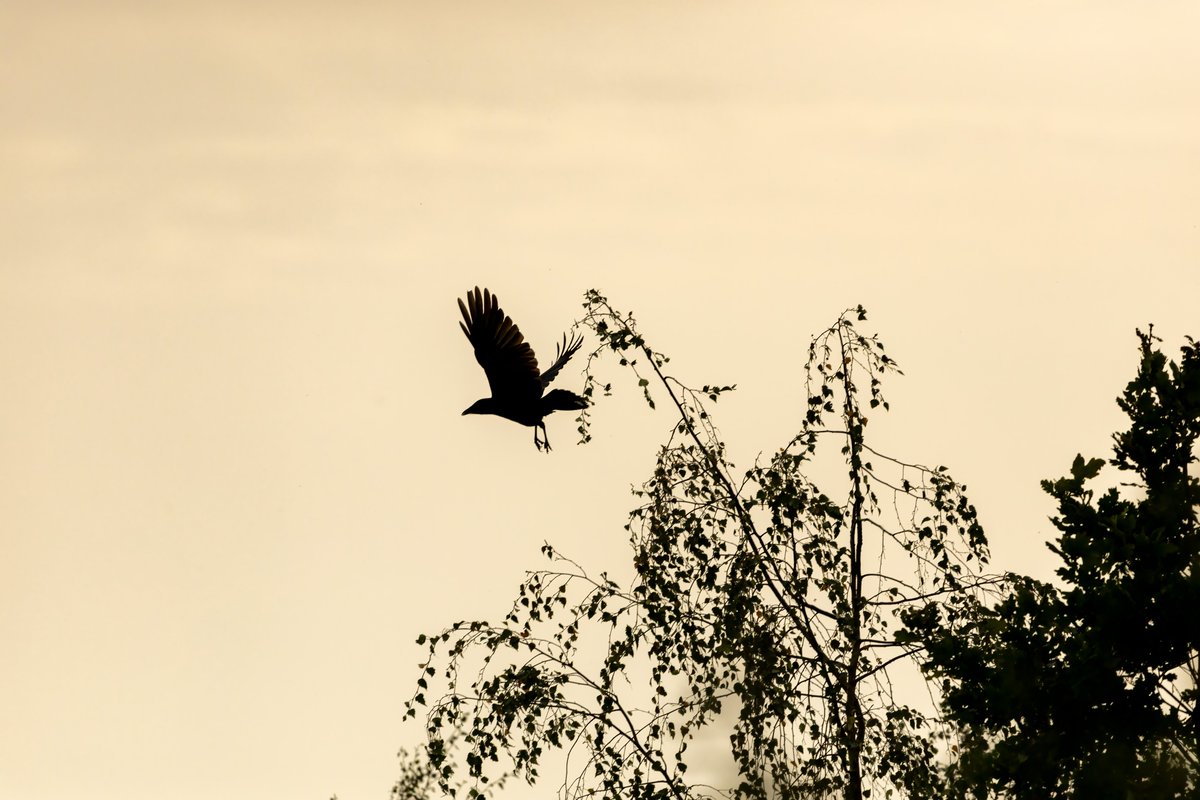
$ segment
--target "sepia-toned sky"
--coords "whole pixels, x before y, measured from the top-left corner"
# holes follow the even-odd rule
[[[1134,328],[1153,322],[1170,349],[1200,330],[1200,6],[1189,1],[682,2],[99,3],[13,1],[0,15],[0,797],[17,799],[385,798],[396,773],[394,750],[419,738],[400,718],[415,677],[415,636],[463,617],[499,616],[544,539],[599,570],[623,563],[625,514],[672,419],[647,412],[627,383],[595,412],[595,442],[579,448],[569,415],[548,421],[554,454],[535,453],[530,431],[499,419],[459,415],[487,386],[458,327],[455,299],[476,284],[495,290],[544,361],[593,286],[629,310],[685,382],[738,384],[717,418],[740,465],[783,443],[798,424],[806,343],[845,307],[861,303],[906,374],[891,383],[892,414],[872,421],[881,445],[907,460],[945,464],[968,485],[992,540],[996,568],[1051,575],[1049,505],[1037,481],[1065,473],[1075,452],[1103,456],[1121,419],[1113,400],[1136,365]],[[560,385],[581,386],[573,363]]]

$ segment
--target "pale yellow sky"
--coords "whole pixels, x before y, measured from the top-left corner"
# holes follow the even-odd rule
[[[577,449],[570,418],[551,418],[552,457],[534,453],[527,428],[458,414],[486,389],[456,322],[455,298],[477,283],[494,289],[544,359],[591,286],[631,309],[684,380],[740,384],[720,420],[741,464],[782,442],[798,422],[804,346],[845,307],[861,302],[908,375],[893,382],[891,418],[877,421],[880,441],[908,459],[947,464],[973,490],[1001,568],[1050,573],[1048,512],[1037,480],[1062,474],[1077,451],[1102,455],[1120,418],[1112,400],[1135,366],[1134,327],[1153,321],[1170,346],[1199,331],[1200,261],[1200,7],[1193,2],[951,2],[375,3],[15,3],[6,4],[0,36],[0,588],[0,797],[21,798],[384,798],[395,774],[393,751],[418,735],[399,720],[414,677],[415,635],[463,616],[498,616],[543,538],[599,567],[622,564],[624,514],[670,419],[643,414],[629,391],[596,410],[596,443]]]

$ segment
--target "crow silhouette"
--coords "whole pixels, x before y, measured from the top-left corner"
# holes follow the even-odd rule
[[[558,389],[542,394],[569,359],[579,350],[583,340],[579,335],[568,340],[566,334],[558,346],[553,364],[544,372],[540,372],[534,352],[515,324],[499,307],[497,297],[486,289],[476,288],[467,295],[466,302],[457,300],[464,321],[460,325],[474,349],[475,357],[485,372],[491,389],[491,397],[479,399],[462,414],[493,414],[534,428],[534,445],[539,450],[551,451],[543,418],[557,410],[581,410],[589,405],[584,397],[566,390]]]

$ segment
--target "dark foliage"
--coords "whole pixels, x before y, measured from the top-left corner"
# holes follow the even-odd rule
[[[1141,357],[1138,372],[1117,402],[1130,419],[1129,429],[1116,435],[1111,465],[1136,481],[1098,494],[1091,487],[1105,461],[1077,456],[1067,477],[1041,483],[1059,506],[1053,522],[1060,534],[1051,549],[1061,557],[1060,587],[1013,575],[1004,599],[994,606],[931,607],[906,615],[913,639],[928,645],[927,675],[941,683],[947,714],[960,730],[958,759],[951,770],[951,794],[956,797],[1073,798],[1189,798],[1200,794],[1200,718],[1197,714],[1197,678],[1200,671],[1200,532],[1197,527],[1200,487],[1192,473],[1200,427],[1200,351],[1191,339],[1176,364],[1155,349],[1151,333],[1140,333]]]

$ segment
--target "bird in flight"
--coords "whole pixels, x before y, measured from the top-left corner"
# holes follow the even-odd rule
[[[493,414],[534,428],[534,445],[539,450],[551,451],[543,418],[554,411],[582,410],[588,406],[588,400],[577,394],[560,388],[542,394],[569,359],[578,351],[584,340],[579,335],[568,340],[565,334],[557,349],[554,363],[544,372],[540,372],[534,352],[515,324],[499,307],[497,297],[486,289],[476,288],[467,295],[466,302],[457,300],[464,321],[460,325],[474,349],[476,359],[485,372],[491,391],[491,397],[478,400],[462,414]]]

